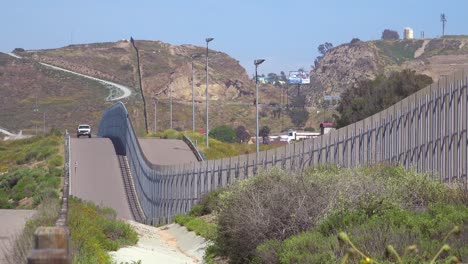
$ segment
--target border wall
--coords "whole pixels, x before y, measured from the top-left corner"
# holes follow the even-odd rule
[[[259,170],[278,166],[286,170],[294,170],[321,164],[335,164],[345,167],[353,167],[385,162],[400,164],[407,168],[430,174],[433,179],[448,183],[456,181],[461,182],[468,188],[467,166],[467,153],[468,95],[467,91],[468,71],[463,70],[446,77],[408,97],[385,110],[363,120],[314,139],[306,140],[268,151],[260,152],[257,160],[255,153],[231,158],[204,161],[174,166],[162,166],[154,165],[146,159],[139,144],[126,108],[120,102],[105,110],[99,126],[98,136],[110,138],[113,142],[118,155],[127,155],[141,205],[147,217],[145,222],[152,225],[171,221],[176,214],[185,213],[206,193],[227,185],[236,180],[250,177],[256,174]]]

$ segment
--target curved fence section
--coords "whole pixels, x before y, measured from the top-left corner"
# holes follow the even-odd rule
[[[464,70],[451,76],[447,76],[437,83],[425,88],[383,111],[363,120],[320,137],[259,153],[258,160],[255,154],[217,160],[207,160],[195,163],[172,166],[155,166],[146,159],[141,150],[126,109],[122,103],[118,103],[104,112],[99,128],[99,135],[111,138],[119,155],[127,155],[130,165],[141,205],[147,217],[147,222],[155,224],[169,221],[178,213],[185,213],[206,193],[227,185],[236,180],[247,178],[255,174],[261,169],[277,166],[287,170],[295,170],[318,164],[335,164],[346,167],[352,167],[382,162],[397,163],[420,172],[427,172],[435,179],[449,183],[454,181],[461,182],[468,188],[467,165],[467,138],[468,108],[467,77]]]
[[[183,135],[183,140],[189,147],[192,151],[196,157],[198,161],[202,161],[204,160],[203,156],[199,150],[196,147],[193,143],[190,138],[185,135]]]

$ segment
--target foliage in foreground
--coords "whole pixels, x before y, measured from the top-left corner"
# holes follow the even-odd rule
[[[83,202],[76,198],[70,198],[69,205],[68,226],[70,230],[71,238],[71,242],[70,249],[74,263],[111,263],[111,259],[107,251],[115,251],[123,246],[136,244],[138,240],[138,235],[129,225],[122,221],[116,219],[116,211],[110,208],[101,208],[90,202]]]
[[[46,137],[35,137],[26,139],[11,141],[0,141],[0,208],[34,208],[43,200],[49,198],[57,198],[62,175],[63,162],[63,158],[59,153],[59,148],[63,139],[57,136],[48,136]]]
[[[444,237],[457,225],[462,235],[446,240],[452,250],[440,254],[438,260],[441,261],[453,256],[465,262],[468,257],[468,193],[460,189],[451,189],[422,175],[411,172],[399,167],[381,165],[368,168],[346,169],[331,167],[314,169],[304,173],[291,175],[278,169],[267,171],[257,177],[234,184],[219,195],[218,208],[218,232],[215,241],[218,254],[226,256],[234,263],[241,263],[254,261],[260,263],[335,263],[343,258],[347,252],[347,248],[340,245],[338,235],[344,231],[358,248],[378,262],[396,262],[395,255],[385,256],[386,249],[391,244],[402,258],[404,263],[421,263],[430,261],[441,248]],[[357,261],[361,259],[359,255],[353,255],[348,260]],[[419,249],[405,254],[407,247]]]

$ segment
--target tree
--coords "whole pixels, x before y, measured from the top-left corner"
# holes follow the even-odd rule
[[[385,29],[382,34],[382,40],[398,40],[400,37],[398,32],[393,30],[387,29]]]
[[[213,129],[209,132],[209,136],[218,140],[229,143],[235,143],[236,139],[236,133],[233,128],[227,125],[222,125]]]
[[[321,55],[325,55],[327,52],[333,48],[333,44],[328,42],[324,42],[326,43],[321,44],[318,46],[318,50]]]
[[[314,67],[316,68],[323,57],[327,52],[333,48],[333,44],[329,42],[324,42],[326,43],[321,44],[318,46],[318,50],[321,55],[316,57],[316,59],[314,61]]]
[[[445,34],[445,25],[447,21],[446,17],[444,13],[442,13],[440,17],[440,19],[442,23],[442,36],[446,35]]]
[[[304,108],[293,108],[289,110],[289,115],[293,124],[297,127],[304,127],[307,122],[309,118],[309,112]]]
[[[268,126],[263,126],[259,132],[259,134],[262,138],[263,140],[263,144],[268,144],[268,137],[271,130]]]
[[[287,78],[286,75],[284,71],[281,71],[280,74],[280,80],[286,82],[287,82]]]
[[[353,38],[350,43],[353,44],[361,42],[362,41],[358,38]]]
[[[400,72],[393,72],[388,77],[384,75],[379,75],[373,80],[360,81],[355,88],[348,89],[341,95],[341,100],[337,108],[340,116],[335,116],[336,125],[339,128],[366,118],[387,108],[399,101],[425,87],[432,83],[432,79],[428,76],[422,74],[418,74],[413,70],[406,69]]]
[[[276,84],[278,82],[279,78],[277,74],[273,73],[268,73],[267,76],[268,82],[271,84]]]
[[[241,125],[237,127],[235,131],[236,135],[237,142],[240,143],[248,142],[251,136],[249,132],[248,132],[244,126]]]

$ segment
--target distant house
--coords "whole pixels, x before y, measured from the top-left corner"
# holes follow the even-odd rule
[[[332,122],[322,122],[321,124],[320,122],[321,135],[323,135],[329,133],[330,131],[335,130],[335,124]]]
[[[259,83],[266,84],[268,83],[268,79],[266,77],[262,77],[258,76],[257,78]]]

